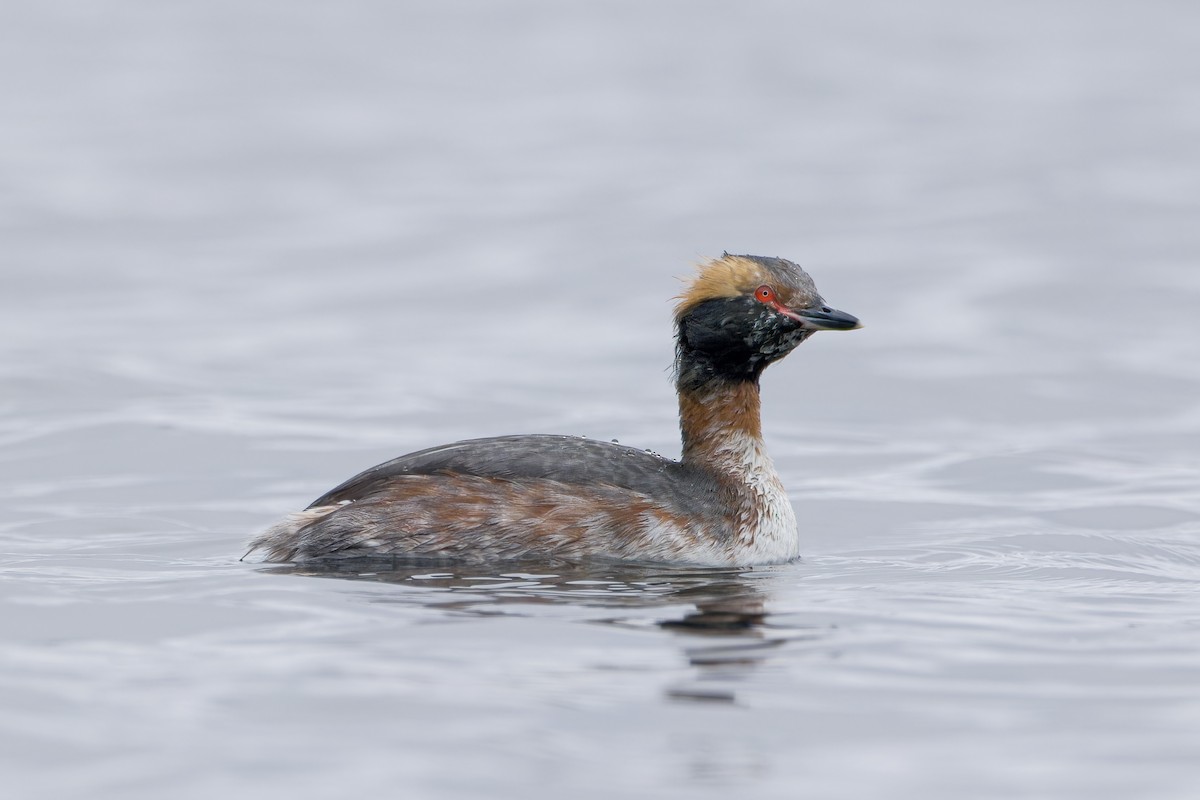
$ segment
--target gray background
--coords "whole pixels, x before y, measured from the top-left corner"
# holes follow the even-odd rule
[[[1185,2],[648,2],[97,2],[0,3],[0,759],[6,790],[21,798],[104,797],[917,797],[1194,798],[1200,779],[1200,8]],[[664,570],[399,572],[347,581],[280,573],[236,561],[249,535],[360,469],[399,453],[459,438],[518,432],[574,432],[677,453],[668,301],[697,261],[725,250],[792,257],[811,271],[830,303],[863,317],[864,331],[818,336],[765,376],[765,431],[802,522],[803,562],[740,573]]]

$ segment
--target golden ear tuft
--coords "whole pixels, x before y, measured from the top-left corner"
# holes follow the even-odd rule
[[[698,274],[676,299],[680,301],[676,308],[676,319],[681,318],[697,305],[711,299],[736,297],[749,292],[758,286],[770,282],[770,277],[762,266],[747,258],[727,254],[699,266]]]

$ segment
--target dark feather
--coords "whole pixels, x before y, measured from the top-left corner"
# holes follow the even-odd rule
[[[378,493],[395,477],[407,475],[457,474],[518,481],[550,480],[569,485],[607,485],[631,490],[660,501],[685,513],[712,513],[721,509],[721,483],[709,472],[645,451],[617,444],[578,437],[554,435],[517,435],[461,441],[404,455],[366,470],[318,498],[309,508],[356,500]]]

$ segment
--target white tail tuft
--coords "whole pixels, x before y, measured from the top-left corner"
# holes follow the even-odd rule
[[[347,504],[350,501],[343,501],[338,504],[319,506],[292,513],[259,534],[251,541],[247,552],[241,560],[260,550],[264,551],[263,562],[285,562],[292,561],[296,554],[297,533],[315,523]]]

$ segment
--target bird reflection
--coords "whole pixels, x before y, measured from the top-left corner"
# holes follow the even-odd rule
[[[394,584],[425,591],[370,596],[370,602],[418,603],[446,614],[532,616],[540,605],[570,606],[578,610],[581,622],[663,631],[676,638],[690,668],[687,674],[664,689],[665,698],[674,702],[736,703],[736,688],[787,642],[818,637],[819,631],[771,624],[763,588],[778,570],[693,569],[623,564],[512,564],[484,567],[386,559],[322,564],[287,565],[263,568],[265,572]]]
[[[735,577],[731,580],[714,582],[698,592],[693,589],[686,589],[679,592],[676,599],[691,599],[695,595],[696,610],[678,619],[663,620],[660,624],[665,629],[698,634],[729,635],[752,633],[762,626],[766,618],[765,599],[753,584],[739,580]]]
[[[589,608],[671,609],[672,614],[654,619],[655,624],[668,631],[699,635],[752,636],[766,620],[765,599],[752,573],[723,569],[702,569],[620,564],[513,563],[496,567],[464,566],[440,562],[363,559],[269,567],[263,572],[394,584],[441,590],[441,596],[422,595],[421,601],[440,608],[479,609],[489,605],[488,613],[518,612],[526,604],[573,604]],[[623,624],[628,618],[616,617],[597,621]],[[676,607],[685,603],[692,607],[680,613]],[[413,596],[406,594],[396,600],[411,601]],[[460,602],[450,598],[467,594]]]

